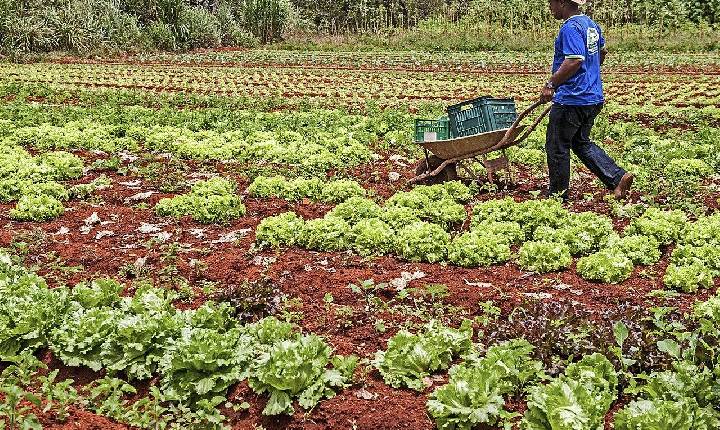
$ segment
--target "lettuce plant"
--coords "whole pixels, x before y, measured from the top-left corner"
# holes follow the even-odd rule
[[[382,210],[380,206],[372,200],[361,197],[353,197],[339,204],[325,216],[328,217],[334,217],[345,221],[352,225],[353,225],[364,219],[375,218],[380,217]]]
[[[351,228],[349,224],[341,218],[335,217],[327,217],[320,219],[309,220],[305,222],[297,240],[299,244],[308,249],[322,251],[334,251],[347,249],[349,244]]]
[[[409,225],[420,221],[419,213],[418,210],[411,208],[399,206],[385,206],[381,215],[380,214],[380,219],[395,230],[400,230]]]
[[[699,263],[694,263],[687,266],[678,266],[671,263],[667,268],[663,279],[664,285],[668,288],[678,290],[688,293],[696,292],[700,288],[707,289],[713,287],[713,275],[710,269]]]
[[[447,248],[450,242],[450,235],[441,227],[437,225],[424,222],[416,222],[405,227],[397,233],[396,243],[396,250],[398,255],[412,262],[419,262],[423,261],[432,263],[444,261],[447,255]]]
[[[631,235],[635,234],[649,236],[654,238],[662,245],[667,245],[679,239],[682,235],[687,223],[687,216],[680,210],[665,211],[655,208],[650,208],[641,216],[633,220],[625,230],[625,235]]]
[[[330,181],[324,184],[320,193],[319,200],[328,203],[341,203],[353,197],[362,197],[366,196],[367,192],[360,184],[355,181],[346,179],[342,179],[338,180]]]
[[[561,243],[547,242],[525,242],[519,250],[518,262],[521,269],[539,273],[546,273],[568,268],[572,262],[572,258],[569,247],[565,244]]]
[[[474,222],[471,226],[471,231],[478,234],[485,235],[489,235],[503,237],[510,244],[518,244],[525,240],[525,235],[521,227],[518,223],[514,222],[484,221]]]
[[[701,407],[695,402],[689,401],[653,400],[638,400],[632,402],[614,415],[614,429],[619,430],[664,430],[668,429],[679,430],[708,430],[720,428],[720,421],[718,417],[718,413],[711,408]]]
[[[160,361],[160,370],[162,374],[161,387],[168,399],[193,404],[200,400],[220,396],[224,397],[230,385],[246,378],[253,355],[253,341],[251,337],[242,333],[239,329],[232,329],[224,332],[213,329],[187,327],[182,329],[180,336],[172,340]]]
[[[297,398],[301,407],[305,409],[312,409],[322,398],[329,398],[335,395],[335,389],[347,387],[357,363],[357,358],[337,356],[331,357],[332,351],[325,341],[314,335],[298,335],[294,338],[281,341],[275,344],[268,350],[260,354],[253,364],[248,382],[250,387],[257,393],[269,393],[270,397],[262,414],[266,415],[291,414],[295,411],[292,406],[293,399]],[[333,368],[327,368],[331,363]]]
[[[526,384],[543,376],[542,363],[531,359],[532,345],[522,339],[517,339],[491,347],[483,358],[466,358],[464,362],[451,368],[448,383],[434,390],[427,403],[428,412],[435,420],[437,427],[442,430],[451,429],[459,429],[470,430],[480,424],[495,426],[501,421],[514,416],[504,409],[505,401],[504,397],[518,391]]]
[[[488,266],[499,263],[509,261],[511,257],[511,252],[509,243],[506,237],[470,232],[461,235],[452,240],[448,247],[448,260],[452,263],[464,267],[469,267]]]
[[[297,242],[298,236],[304,226],[304,220],[298,216],[293,212],[286,212],[279,215],[266,218],[262,220],[256,229],[256,242],[260,244],[276,247],[285,246],[292,246]]]
[[[350,235],[352,238],[352,245],[354,250],[359,254],[363,256],[376,255],[383,255],[391,251],[394,247],[394,231],[379,218],[372,218],[359,221],[352,229]]]
[[[569,217],[566,225],[555,228],[547,226],[540,226],[534,231],[534,240],[564,243],[568,245],[572,255],[583,255],[600,249],[607,241],[610,236],[613,232],[613,228],[611,219],[591,212],[586,212],[577,214],[573,213]]]
[[[51,220],[61,216],[64,212],[64,206],[57,198],[45,195],[25,195],[20,198],[14,209],[11,210],[9,214],[12,219],[20,221],[33,221],[42,222]]]
[[[615,284],[622,282],[630,277],[634,268],[632,261],[623,254],[606,250],[580,258],[577,262],[577,271],[580,276],[587,280]]]
[[[650,236],[636,235],[622,236],[624,237],[614,236],[609,239],[607,246],[607,251],[617,254],[622,254],[631,260],[633,264],[644,265],[649,265],[657,263],[660,259],[661,255],[659,244],[655,238]]]
[[[469,320],[464,321],[459,329],[449,328],[434,320],[425,326],[422,332],[415,334],[402,330],[390,339],[386,350],[377,352],[373,363],[380,372],[387,384],[395,388],[408,387],[419,391],[425,387],[422,379],[439,370],[446,369],[454,357],[470,350],[473,333],[472,326]]]
[[[716,245],[705,245],[697,246],[680,244],[673,251],[670,259],[671,263],[677,266],[690,266],[697,264],[707,267],[712,273],[713,277],[720,276],[720,247]]]
[[[617,375],[611,363],[599,353],[584,357],[578,362],[568,366],[564,375],[553,380],[549,384],[537,386],[530,389],[528,401],[528,408],[519,427],[523,430],[574,430],[578,429],[599,430],[604,429],[604,418],[616,397],[617,383]]]
[[[66,311],[67,303],[67,291],[63,288],[49,289],[43,279],[27,270],[6,253],[0,253],[0,317],[0,358],[4,361],[26,350],[33,351],[37,348],[46,345],[49,334],[51,330]]]
[[[189,215],[196,221],[203,223],[223,223],[245,215],[246,209],[240,197],[234,193],[235,183],[222,178],[216,177],[205,181],[200,182],[194,185],[188,194],[160,200],[155,207],[155,212],[161,216],[167,216],[180,217]]]

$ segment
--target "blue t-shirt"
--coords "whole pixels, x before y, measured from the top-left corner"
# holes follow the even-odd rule
[[[568,19],[563,25],[555,44],[555,52],[552,73],[556,73],[565,59],[579,59],[583,60],[579,71],[572,77],[556,89],[553,101],[558,104],[576,106],[586,106],[604,103],[603,87],[600,75],[600,51],[605,45],[605,40],[599,26],[586,15],[577,15]]]

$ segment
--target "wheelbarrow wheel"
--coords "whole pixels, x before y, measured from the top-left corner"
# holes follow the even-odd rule
[[[427,185],[440,184],[449,181],[453,181],[458,179],[457,171],[457,167],[455,163],[451,163],[446,166],[438,175],[424,179],[421,183]],[[421,159],[418,163],[415,171],[417,177],[425,173],[433,171],[441,165],[445,160],[431,154],[427,159]]]

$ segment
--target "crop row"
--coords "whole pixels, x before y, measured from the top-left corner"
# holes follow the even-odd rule
[[[13,364],[0,375],[1,382],[15,387],[10,394],[40,405],[40,397],[51,407],[65,408],[82,399],[70,380],[46,378],[35,394],[32,381],[43,365],[31,355],[40,348],[48,348],[67,366],[86,366],[107,375],[80,389],[89,393],[84,405],[97,413],[144,428],[176,426],[191,417],[193,424],[223,428],[226,419],[216,407],[243,409],[226,401],[230,386],[246,380],[252,392],[269,396],[263,415],[293,414],[296,403],[303,409],[311,409],[321,401],[354,384],[359,357],[336,355],[325,339],[313,334],[301,334],[293,324],[270,317],[246,325],[237,321],[230,305],[210,301],[193,310],[176,310],[176,294],[147,284],[137,285],[132,295],[121,295],[124,286],[111,279],[100,279],[67,287],[49,289],[44,279],[21,266],[12,256],[2,253],[0,257],[0,320],[0,359]],[[717,406],[717,372],[691,355],[681,360],[680,345],[669,339],[658,343],[677,360],[673,369],[640,376],[629,374],[622,346],[630,334],[622,323],[615,324],[616,358],[623,364],[619,373],[607,357],[597,352],[569,363],[560,375],[549,377],[542,363],[533,358],[533,346],[522,338],[490,346],[475,342],[472,322],[466,319],[456,330],[432,319],[423,329],[415,333],[403,329],[389,339],[385,350],[379,350],[368,364],[376,368],[388,386],[424,391],[430,377],[449,368],[449,379],[430,392],[426,408],[440,430],[469,429],[479,424],[508,426],[522,416],[505,409],[508,399],[526,396],[528,407],[520,422],[520,429],[600,428],[623,386],[633,401],[614,415],[616,429],[665,428],[663,423],[672,422],[672,429],[716,428],[720,423]],[[718,297],[696,304],[690,318],[705,327],[694,339],[708,345],[717,340]],[[133,404],[120,399],[136,390],[120,378],[121,374],[131,381],[154,380],[147,396]],[[29,428],[40,426],[36,417],[24,409],[13,417]]]
[[[524,102],[536,96],[539,77],[530,75],[483,75],[464,73],[436,73],[374,72],[342,70],[319,70],[295,68],[213,68],[150,66],[146,67],[119,65],[43,65],[16,65],[0,67],[0,81],[43,84],[63,87],[140,89],[161,92],[192,92],[201,94],[299,97],[339,99],[340,102],[357,99],[378,99],[381,103],[388,100],[449,101],[469,99],[481,94],[510,95]],[[694,76],[692,80],[685,76],[664,77],[657,75],[608,75],[605,80],[608,100],[624,105],[641,105],[646,104],[683,106],[691,102],[693,106],[720,106],[720,88],[717,76]]]
[[[515,71],[543,71],[547,70],[550,53],[515,53],[511,54],[494,52],[460,53],[399,52],[395,51],[349,52],[327,51],[303,52],[299,51],[248,50],[232,52],[213,52],[178,54],[158,53],[140,53],[134,57],[119,59],[118,62],[136,61],[142,63],[199,64],[254,65],[280,66],[358,68],[363,69],[374,68],[408,70],[457,70],[496,71],[500,70]],[[617,55],[610,55],[605,66],[613,71],[662,72],[666,71],[684,72],[691,70],[706,72],[716,70],[720,67],[715,56],[699,54],[675,54],[671,56],[650,52],[635,53],[625,52]],[[115,62],[115,59],[109,59],[102,62]]]
[[[467,215],[463,203],[472,197],[470,189],[459,183],[451,183],[440,186],[419,186],[408,192],[396,193],[381,206],[368,198],[354,197],[336,206],[321,219],[305,220],[290,212],[264,219],[257,228],[256,239],[258,243],[277,247],[297,245],[309,249],[323,251],[353,250],[362,255],[395,254],[410,261],[435,263],[447,261],[455,265],[467,267],[489,266],[509,262],[513,257],[513,246],[519,246],[516,256],[520,268],[529,271],[543,273],[568,269],[575,256],[580,256],[577,265],[578,274],[587,280],[608,283],[618,283],[630,278],[635,265],[653,265],[659,261],[662,247],[678,242],[665,278],[666,286],[689,292],[712,287],[714,277],[720,276],[720,253],[714,251],[720,243],[720,217],[714,215],[690,224],[682,211],[662,211],[655,208],[647,209],[641,216],[632,219],[621,235],[615,232],[610,218],[590,212],[571,213],[557,202],[550,200],[532,200],[518,203],[511,199],[491,200],[474,206],[469,231],[452,234],[453,226],[464,225]]]

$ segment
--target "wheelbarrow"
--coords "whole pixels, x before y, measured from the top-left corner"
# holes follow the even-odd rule
[[[420,162],[416,170],[416,177],[410,180],[409,183],[431,182],[436,183],[458,179],[457,168],[458,166],[474,180],[478,179],[467,163],[471,161],[480,162],[485,168],[489,181],[493,182],[495,173],[501,170],[509,170],[509,162],[505,153],[505,149],[520,144],[534,131],[550,110],[550,106],[529,126],[520,124],[524,119],[544,103],[538,101],[520,114],[510,128],[483,133],[465,137],[429,142],[417,142],[425,151],[425,159]],[[503,152],[499,158],[488,159],[487,155],[497,151]]]

